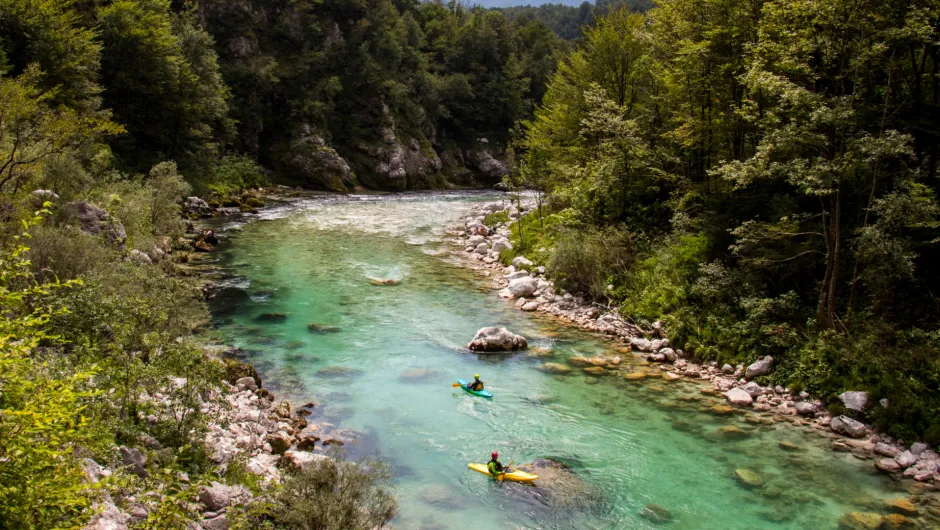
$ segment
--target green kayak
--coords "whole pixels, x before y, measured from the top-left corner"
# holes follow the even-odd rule
[[[457,379],[458,384],[467,392],[474,395],[486,398],[491,398],[494,396],[486,390],[475,391],[468,388],[469,382],[461,379]]]

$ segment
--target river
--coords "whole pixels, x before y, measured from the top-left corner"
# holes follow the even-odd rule
[[[743,413],[718,417],[707,410],[722,400],[701,394],[702,386],[690,382],[628,381],[619,376],[549,375],[538,369],[544,361],[520,354],[490,356],[471,354],[463,348],[481,326],[502,325],[529,338],[530,346],[552,349],[554,363],[571,356],[589,356],[611,350],[615,345],[548,319],[520,312],[489,289],[479,274],[461,266],[444,239],[473,203],[488,196],[469,193],[431,193],[384,196],[315,197],[264,210],[255,220],[226,220],[219,228],[228,236],[218,253],[221,264],[235,276],[225,281],[230,293],[213,303],[217,331],[229,343],[244,349],[268,386],[287,398],[318,401],[315,419],[359,432],[359,443],[345,446],[352,457],[378,454],[392,465],[400,515],[392,522],[395,529],[522,528],[657,528],[657,524],[641,514],[649,503],[660,505],[671,513],[670,529],[835,528],[842,513],[869,509],[891,495],[889,480],[874,473],[871,462],[829,451],[827,440],[791,426],[748,423]],[[548,456],[571,465],[597,497],[567,505],[547,505],[516,486],[501,485],[466,468],[467,462],[485,462],[493,450],[517,464]],[[467,378],[478,372],[496,397],[491,402],[450,387],[457,377]],[[734,478],[737,469],[751,469],[765,485],[748,489]],[[334,333],[311,333],[310,323],[339,328]],[[368,279],[399,279],[396,286],[374,286]],[[285,313],[284,320],[258,318],[264,313]],[[783,450],[779,442],[791,441],[799,450]]]

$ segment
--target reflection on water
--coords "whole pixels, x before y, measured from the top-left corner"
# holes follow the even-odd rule
[[[216,320],[227,341],[244,349],[268,386],[301,402],[318,401],[315,418],[355,432],[360,443],[346,447],[353,455],[380,454],[393,466],[401,512],[394,527],[419,529],[488,528],[653,528],[670,517],[669,528],[834,528],[842,513],[868,508],[890,494],[884,479],[871,473],[871,463],[828,451],[824,440],[749,414],[715,415],[708,408],[722,402],[693,382],[627,381],[621,375],[587,376],[577,369],[560,377],[540,371],[542,362],[614,352],[615,345],[519,311],[481,287],[474,274],[458,267],[441,241],[479,195],[417,194],[391,197],[372,196],[307,200],[263,212],[261,220],[243,224],[222,248],[221,259],[237,277],[228,281],[216,308]],[[570,466],[576,481],[545,492],[517,485],[500,485],[466,468],[468,462],[484,462],[494,449],[518,464],[548,457]],[[534,351],[507,356],[479,356],[462,349],[479,327],[502,324],[529,338]],[[495,399],[483,401],[451,387],[453,380],[481,373]],[[399,285],[375,285],[369,279],[395,279]]]

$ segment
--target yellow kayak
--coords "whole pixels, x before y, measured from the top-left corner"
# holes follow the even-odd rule
[[[532,474],[517,470],[516,470],[503,474],[504,480],[520,482],[531,482],[539,478],[538,475]],[[486,464],[473,463],[469,463],[468,467],[473,470],[486,475],[491,476]]]

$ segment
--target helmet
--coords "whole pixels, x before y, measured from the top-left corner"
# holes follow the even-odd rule
[[[498,456],[499,456],[497,452],[492,452],[491,455],[492,458],[498,458]]]
[[[474,374],[474,378],[477,379],[481,378],[480,377],[480,375],[478,374]]]

